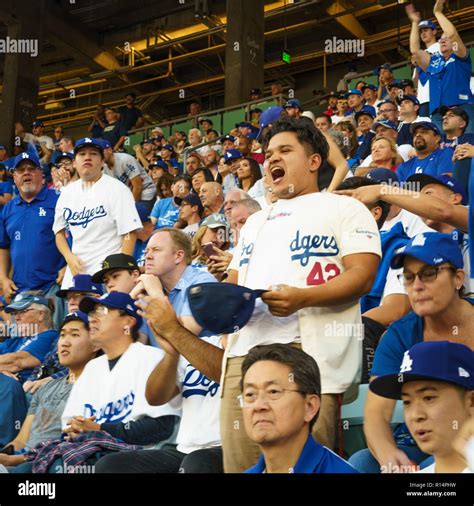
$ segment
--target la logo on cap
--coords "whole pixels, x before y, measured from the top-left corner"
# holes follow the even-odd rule
[[[24,152],[23,154],[22,152],[22,158],[24,159],[28,159],[29,157],[28,153]]]
[[[86,138],[85,137],[84,142],[91,143],[92,143],[92,139],[90,138]]]
[[[407,372],[412,370],[413,361],[410,356],[408,351],[404,352],[404,356],[400,369],[400,373]]]
[[[458,373],[460,377],[470,377],[470,376],[469,372],[462,368],[463,367],[458,367]]]

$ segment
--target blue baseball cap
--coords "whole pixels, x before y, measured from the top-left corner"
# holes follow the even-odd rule
[[[213,121],[211,119],[207,118],[203,118],[199,120],[199,124],[203,125],[201,124],[205,122],[206,122],[210,124],[212,127],[213,125]]]
[[[374,123],[373,124],[371,128],[374,132],[379,126],[381,126],[398,131],[398,128],[396,124],[390,120],[386,120],[382,119]]]
[[[399,373],[380,376],[372,381],[369,386],[372,392],[383,397],[400,400],[403,384],[414,381],[425,380],[441,381],[457,385],[469,390],[474,390],[474,352],[467,345],[446,341],[423,341],[413,346],[405,352]]]
[[[392,71],[392,68],[390,63],[387,62],[383,64],[378,68],[379,70],[383,69]]]
[[[429,129],[435,132],[436,135],[442,136],[442,135],[439,129],[436,125],[435,123],[426,121],[419,121],[421,122],[416,122],[411,124],[410,129],[410,134],[414,134],[417,129],[422,128]]]
[[[420,105],[420,103],[416,96],[407,94],[404,94],[396,99],[398,104],[400,105],[404,100],[408,100],[412,102],[413,102],[414,105]]]
[[[16,156],[13,163],[13,169],[16,169],[19,165],[25,161],[29,161],[33,163],[36,167],[40,168],[40,161],[36,153],[30,152],[23,152]]]
[[[429,28],[433,30],[436,30],[437,28],[436,24],[433,21],[429,20],[423,20],[418,23],[418,28],[420,29],[425,28]]]
[[[165,149],[170,151],[173,152],[174,152],[174,147],[170,144],[166,144],[161,147],[161,149]]]
[[[430,184],[439,184],[447,188],[456,194],[460,194],[462,197],[461,205],[468,205],[468,200],[466,192],[462,184],[457,180],[452,177],[448,174],[443,174],[435,176],[421,173],[418,174],[414,174],[407,178],[407,182],[419,182],[420,184],[419,190]]]
[[[284,109],[280,106],[271,106],[261,114],[260,119],[260,129],[256,137],[260,137],[264,128],[265,128],[272,124],[279,119]]]
[[[129,315],[136,319],[138,328],[142,325],[142,318],[138,313],[138,308],[133,300],[128,293],[118,292],[111,292],[106,294],[105,294],[99,298],[86,297],[80,302],[79,309],[87,314],[94,310],[97,305],[101,305],[113,309],[117,309],[125,311]]]
[[[0,149],[6,150],[7,148],[5,145],[1,144],[0,145]]]
[[[371,180],[375,181],[379,183],[383,183],[391,185],[398,185],[400,181],[396,173],[386,168],[376,168],[367,173],[365,177]]]
[[[284,105],[283,107],[286,109],[287,108],[297,108],[302,109],[301,103],[300,100],[296,99],[289,99]]]
[[[44,125],[43,121],[39,120],[35,120],[32,124],[33,129],[34,128],[36,127],[40,127],[44,126]]]
[[[404,260],[406,256],[411,256],[431,266],[436,266],[445,263],[450,263],[457,269],[463,269],[464,263],[462,253],[458,242],[454,235],[435,232],[426,232],[415,236],[403,247],[396,251],[391,260],[390,265],[394,270],[403,267]]]
[[[244,157],[243,156],[243,154],[237,149],[228,149],[224,155],[224,163],[227,164],[236,159]]]
[[[253,127],[254,126],[250,123],[246,122],[241,122],[234,125],[237,127],[235,128],[244,127],[252,129]]]
[[[220,140],[223,142],[227,140],[228,140],[234,143],[236,139],[236,137],[229,134],[222,136]]]
[[[167,163],[161,160],[150,163],[148,166],[148,169],[150,169],[153,167],[159,167],[165,170],[166,171],[168,170],[168,166]]]
[[[198,195],[194,193],[190,193],[186,196],[181,198],[182,197],[174,197],[174,202],[179,206],[181,206],[182,202],[184,202],[188,203],[193,206],[198,206],[198,212],[199,216],[202,216],[204,212],[204,207]]]
[[[378,87],[375,85],[371,84],[367,84],[363,86],[361,90],[362,92],[366,89],[369,89],[376,92],[377,90],[378,92]]]
[[[36,295],[20,293],[21,294],[16,295],[11,304],[5,307],[5,311],[8,313],[12,313],[16,311],[20,311],[26,309],[33,304],[40,304],[49,307],[49,303],[47,298],[39,295]]]
[[[76,153],[82,148],[86,147],[90,147],[95,148],[99,150],[101,154],[103,154],[103,150],[106,149],[105,144],[107,141],[103,141],[98,139],[95,139],[90,137],[87,137],[80,139],[75,143],[74,148],[74,154],[78,154]]]
[[[387,89],[392,89],[390,88],[396,87],[402,89],[402,84],[401,80],[397,79],[394,79],[391,83],[387,85]]]
[[[104,151],[106,149],[112,149],[112,146],[110,142],[104,139],[96,139],[103,147]]]
[[[61,298],[66,298],[69,293],[95,293],[99,295],[103,294],[102,286],[98,284],[92,282],[92,276],[87,274],[79,274],[74,276],[72,280],[72,285],[67,289],[63,289],[58,291],[56,295]]]
[[[74,153],[72,152],[63,152],[56,157],[56,163],[57,163],[61,160],[66,158],[72,161],[74,158]]]
[[[61,323],[60,325],[60,329],[62,329],[65,324],[72,321],[81,321],[85,324],[87,328],[89,327],[89,323],[87,314],[81,311],[76,311],[67,314],[64,319]]]
[[[354,114],[356,122],[360,116],[367,115],[371,117],[373,119],[375,119],[376,115],[376,111],[374,107],[369,105],[364,105],[361,110]]]
[[[193,285],[188,288],[186,293],[192,314],[197,323],[207,330],[219,334],[225,334],[235,332],[244,326],[251,318],[255,305],[255,300],[268,290],[254,290],[241,286],[229,283],[221,283],[213,282]]]
[[[351,95],[357,95],[362,97],[362,92],[358,89],[349,89],[345,94],[345,98],[347,98]]]
[[[146,144],[153,144],[154,146],[155,142],[155,139],[152,138],[148,138],[144,140],[140,143],[143,145]]]
[[[245,137],[251,140],[257,139],[258,134],[258,130],[253,129],[252,131],[245,135]]]

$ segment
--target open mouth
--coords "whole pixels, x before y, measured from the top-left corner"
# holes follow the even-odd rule
[[[271,174],[273,183],[276,183],[280,181],[285,175],[285,170],[278,166],[275,167],[271,169]]]
[[[67,350],[62,350],[59,352],[60,356],[66,356],[70,354],[71,353]]]
[[[421,441],[425,441],[430,437],[431,431],[423,430],[418,430],[415,432],[417,439],[419,439]]]

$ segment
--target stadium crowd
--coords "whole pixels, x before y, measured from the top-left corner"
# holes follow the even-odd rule
[[[316,117],[295,98],[264,110],[257,107],[230,132],[219,132],[194,102],[188,113],[200,126],[165,138],[161,127],[150,128],[147,138],[133,148],[134,156],[123,150],[131,130],[145,126],[133,92],[126,95],[126,105],[117,109],[98,106],[85,137],[72,140],[59,125],[51,138],[40,120],[34,122],[30,132],[16,122],[16,134],[21,140],[13,152],[0,145],[0,318],[0,464],[2,472],[19,473],[239,473],[474,472],[474,346],[473,251],[468,237],[474,223],[469,204],[474,194],[474,99],[470,86],[472,63],[468,50],[438,0],[433,11],[436,22],[422,19],[411,4],[406,9],[411,26],[410,47],[416,70],[413,80],[396,81],[389,63],[378,68],[379,86],[360,81],[355,87],[327,95],[327,109]],[[367,447],[349,455],[343,441],[342,406],[357,399],[359,384],[370,384],[365,402],[364,431]],[[391,423],[399,399],[403,401],[404,423]],[[260,90],[252,89],[249,100],[264,99]],[[275,82],[271,94],[282,94],[282,86]]]

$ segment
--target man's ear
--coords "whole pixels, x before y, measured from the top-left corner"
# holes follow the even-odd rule
[[[310,168],[311,172],[315,172],[320,168],[322,161],[321,156],[317,153],[315,153],[311,155],[310,160]]]
[[[319,412],[321,404],[321,400],[319,396],[315,394],[311,395],[309,393],[306,397],[305,414],[304,420],[309,423],[316,415]]]

